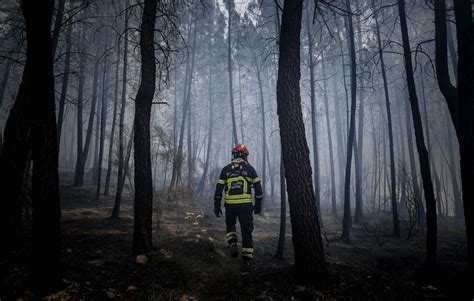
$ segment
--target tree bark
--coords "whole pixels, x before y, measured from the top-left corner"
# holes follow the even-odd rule
[[[233,0],[228,0],[227,2],[229,15],[228,24],[228,43],[227,56],[228,66],[229,82],[229,86],[230,104],[231,108],[232,130],[232,135],[234,144],[238,143],[237,129],[235,115],[235,111],[233,93],[233,77],[232,79],[233,74],[232,70],[233,66],[232,61],[232,26],[231,28],[232,20]]]
[[[460,130],[458,134],[460,149],[461,172],[463,199],[467,241],[469,272],[474,277],[474,205],[472,201],[474,198],[474,187],[473,183],[474,175],[474,118],[474,92],[472,88],[474,84],[474,31],[472,17],[472,6],[469,0],[454,0],[454,6],[456,22],[458,49],[458,103],[459,113],[458,117]]]
[[[197,192],[201,197],[205,186],[207,176],[209,168],[209,163],[211,158],[212,135],[213,131],[214,113],[214,108],[212,96],[212,59],[209,62],[209,80],[208,84],[209,84],[208,90],[209,104],[209,123],[207,147],[206,156],[203,173],[201,177],[200,181],[198,185]]]
[[[352,219],[350,199],[351,190],[350,189],[352,158],[352,154],[354,145],[355,131],[355,121],[356,101],[357,85],[356,62],[355,51],[354,34],[350,1],[346,0],[346,7],[348,11],[348,17],[349,37],[348,35],[350,49],[351,69],[351,100],[350,121],[347,145],[347,153],[344,188],[344,210],[342,239],[348,241],[350,238],[350,234],[352,226]]]
[[[110,138],[108,154],[108,163],[107,172],[105,180],[104,195],[107,196],[109,195],[110,184],[110,180],[112,171],[113,153],[114,139],[116,123],[117,116],[118,102],[118,92],[119,80],[120,58],[120,40],[118,40],[117,51],[117,59],[115,73],[114,99],[114,104],[111,130],[110,134]]]
[[[277,91],[277,109],[280,127],[280,133],[285,174],[288,184],[287,188],[293,234],[292,238],[295,256],[295,268],[296,278],[299,283],[308,284],[318,287],[325,287],[328,282],[328,273],[325,265],[323,248],[314,193],[311,181],[311,167],[309,157],[309,151],[306,139],[301,107],[300,85],[300,44],[301,24],[303,4],[302,0],[285,1],[282,18],[281,35],[279,46],[279,61]]]
[[[286,224],[286,195],[285,174],[283,158],[281,158],[280,163],[280,193],[281,197],[280,214],[280,224],[278,244],[276,253],[274,257],[278,259],[283,259],[284,248],[285,246]]]
[[[156,17],[157,0],[145,0],[141,28],[140,39],[141,61],[141,80],[135,102],[135,125],[134,130],[135,134],[134,141],[135,185],[134,224],[133,249],[133,255],[148,254],[152,249],[152,224],[153,202],[153,189],[151,165],[150,138],[150,120],[152,103],[155,91],[156,71],[154,40],[154,33]]]
[[[186,68],[185,83],[185,87],[183,95],[183,104],[181,124],[179,135],[178,148],[175,154],[173,162],[173,167],[171,180],[170,185],[168,191],[167,202],[172,202],[175,198],[175,190],[177,186],[181,179],[181,174],[182,164],[184,159],[183,152],[184,131],[185,129],[186,121],[188,110],[190,103],[191,92],[193,71],[194,67],[195,51],[193,51],[191,56],[191,60],[189,60],[189,55]],[[195,49],[196,43],[196,37],[197,21],[195,18],[194,22],[193,39],[193,44],[192,49]],[[188,37],[190,36],[191,30],[190,26],[188,33]]]
[[[76,153],[77,155],[75,169],[74,186],[79,186],[79,187],[84,185],[84,170],[82,167],[84,164],[85,159],[83,157],[83,98],[85,79],[85,69],[86,59],[85,46],[86,40],[85,25],[81,25],[80,37],[81,40],[79,49],[82,53],[80,55],[79,66],[78,83],[77,110],[77,146]]]
[[[448,64],[447,32],[448,31],[446,20],[446,5],[445,0],[434,0],[435,26],[435,61],[437,82],[441,92],[445,99],[453,121],[453,124],[457,132],[459,131],[457,89],[452,83],[450,78]]]
[[[101,183],[102,173],[102,165],[104,149],[105,134],[107,117],[108,95],[107,96],[108,73],[107,56],[105,52],[103,56],[104,63],[103,63],[102,86],[101,111],[100,117],[100,136],[98,160],[97,169],[97,182],[96,199],[100,198]],[[106,36],[105,41],[105,45],[109,44],[108,43],[108,36]],[[97,132],[96,135],[99,135]]]
[[[378,21],[378,16],[374,15],[375,22],[376,26],[376,34],[377,38],[378,52],[380,59],[381,69],[384,88],[385,104],[387,117],[389,140],[390,164],[391,193],[392,216],[393,222],[393,235],[396,237],[400,237],[400,228],[399,221],[397,199],[396,186],[396,171],[394,151],[394,145],[393,130],[390,99],[389,96],[385,65],[380,35],[380,29]]]
[[[329,162],[330,168],[331,186],[330,190],[331,198],[331,212],[333,216],[337,216],[337,208],[336,191],[335,172],[333,148],[330,120],[329,111],[329,105],[327,89],[326,69],[325,65],[324,58],[322,58],[321,65],[322,69],[323,83],[323,91],[325,110],[326,124],[328,141],[329,151]]]
[[[398,0],[398,6],[400,18],[400,22],[403,45],[405,66],[410,102],[415,133],[416,146],[418,151],[421,174],[426,204],[427,239],[426,243],[427,253],[427,265],[432,268],[436,263],[437,228],[436,206],[436,202],[434,194],[430,167],[427,150],[425,144],[422,124],[414,78],[413,73],[413,68],[408,33],[404,0]]]
[[[32,150],[33,167],[32,190],[33,221],[32,226],[32,255],[30,269],[33,288],[47,290],[57,285],[59,281],[60,229],[60,216],[58,178],[58,160],[55,109],[52,49],[50,32],[53,7],[53,1],[34,1],[30,0],[20,3],[25,20],[27,45],[26,56],[26,62],[18,94],[5,126],[3,148],[0,163],[0,188],[2,192],[2,202],[0,202],[0,229],[4,244],[1,249],[2,261],[8,254],[12,246],[17,223],[23,178],[30,150]]]
[[[119,149],[118,164],[117,181],[117,185],[115,197],[114,207],[111,218],[116,218],[119,216],[123,187],[125,178],[124,165],[124,138],[126,103],[127,96],[128,66],[128,33],[129,13],[125,11],[124,32],[124,44],[123,61],[122,82],[121,105],[119,121]],[[133,127],[132,130],[133,133]]]

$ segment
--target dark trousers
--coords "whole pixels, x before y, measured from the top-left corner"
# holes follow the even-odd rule
[[[229,243],[237,242],[236,223],[238,217],[241,229],[242,241],[242,248],[253,249],[252,233],[253,229],[253,203],[246,203],[244,204],[225,204],[225,219],[226,225],[227,239]]]

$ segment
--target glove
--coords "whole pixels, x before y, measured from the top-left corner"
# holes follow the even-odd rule
[[[220,201],[217,201],[217,199],[214,203],[214,212],[215,216],[219,218],[219,217],[223,215],[221,208]]]
[[[254,210],[254,214],[259,214],[260,216],[262,209],[262,199],[256,199],[255,201]]]

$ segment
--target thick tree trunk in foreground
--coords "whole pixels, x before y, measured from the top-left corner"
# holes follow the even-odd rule
[[[460,131],[458,132],[458,136],[460,148],[462,189],[466,230],[469,268],[471,276],[474,276],[474,185],[473,183],[474,175],[474,92],[473,88],[474,82],[474,30],[472,16],[472,6],[469,0],[454,0],[457,33],[458,49],[458,90],[459,122]]]
[[[33,171],[32,186],[32,208],[33,206],[31,275],[33,287],[44,290],[51,288],[57,285],[59,281],[60,231],[60,210],[58,180],[58,160],[55,110],[53,64],[50,30],[53,7],[53,1],[37,1],[29,0],[22,2],[22,10],[26,24],[27,46],[26,63],[18,95],[7,121],[0,170],[1,174],[0,187],[2,192],[1,213],[1,228],[3,241],[2,256],[11,246],[16,224],[17,213],[23,178],[30,146],[32,146]]]
[[[343,230],[341,238],[344,240],[349,240],[352,226],[351,204],[350,203],[351,187],[350,183],[351,179],[352,155],[354,146],[355,130],[355,121],[356,101],[357,85],[356,62],[355,51],[354,34],[350,1],[346,0],[346,6],[349,11],[348,19],[349,31],[349,38],[351,66],[351,100],[350,121],[348,138],[347,143],[347,153],[344,188],[344,207],[343,226]]]
[[[153,202],[153,189],[151,165],[150,138],[150,124],[151,110],[155,89],[155,82],[156,68],[154,48],[154,40],[155,16],[158,0],[145,0],[141,29],[140,41],[141,59],[141,80],[135,102],[135,125],[134,130],[135,134],[134,141],[135,183],[134,227],[133,248],[133,254],[137,255],[149,253],[152,248],[152,224]]]
[[[292,235],[295,257],[295,267],[296,279],[300,283],[323,287],[328,283],[328,273],[325,265],[323,248],[314,193],[311,181],[311,167],[309,157],[309,151],[306,139],[301,107],[300,84],[300,44],[301,24],[303,4],[302,0],[285,1],[283,10],[279,51],[280,56],[279,61],[277,89],[277,110],[279,118],[281,143],[289,203],[293,237]]]
[[[400,17],[401,32],[403,41],[404,57],[409,95],[414,127],[416,144],[419,156],[419,160],[424,193],[426,202],[427,242],[426,240],[427,254],[427,266],[434,266],[436,263],[437,228],[436,203],[434,194],[429,161],[428,154],[425,144],[421,118],[413,73],[413,68],[408,33],[404,0],[398,0],[398,5]]]

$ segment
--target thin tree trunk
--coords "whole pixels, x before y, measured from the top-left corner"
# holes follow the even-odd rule
[[[213,129],[214,115],[213,117],[214,112],[214,108],[212,94],[212,59],[209,62],[209,80],[208,84],[209,84],[208,90],[209,104],[209,118],[208,141],[207,145],[206,158],[203,173],[200,180],[197,190],[199,195],[202,196],[204,189],[209,168],[209,164],[211,155],[212,137]]]
[[[77,109],[77,143],[75,173],[74,186],[84,186],[84,169],[81,167],[84,165],[83,148],[83,99],[85,79],[85,67],[86,61],[85,44],[86,42],[85,25],[82,25],[80,35],[81,40],[79,49],[82,53],[80,55],[79,65],[78,84]]]
[[[229,90],[231,110],[232,128],[232,133],[234,145],[238,143],[237,128],[236,126],[235,111],[233,93],[233,80],[232,78],[233,74],[232,70],[233,66],[232,61],[232,30],[231,23],[232,25],[232,20],[233,0],[230,0],[227,2],[229,15],[228,24],[228,38],[227,59],[228,63],[229,85]]]
[[[108,90],[107,86],[108,82],[108,72],[107,57],[105,52],[103,58],[104,62],[103,66],[102,83],[102,90],[101,109],[100,136],[100,140],[97,169],[97,182],[96,199],[99,199],[100,195],[102,174],[102,165],[104,150],[105,133],[106,127],[107,116],[108,96]],[[109,44],[108,43],[108,36],[105,40],[105,45]]]
[[[343,198],[344,184],[344,150],[343,135],[344,127],[342,122],[343,114],[340,105],[340,99],[338,93],[337,87],[336,80],[333,80],[333,88],[335,95],[334,94],[335,114],[335,124],[336,132],[338,167],[338,181],[340,192],[339,191],[340,198]]]
[[[89,115],[88,125],[86,134],[86,138],[84,144],[84,148],[82,151],[82,164],[79,168],[79,175],[82,176],[82,184],[84,181],[84,172],[87,161],[88,156],[91,145],[95,115],[97,106],[98,91],[99,71],[99,62],[98,53],[100,47],[96,46],[96,61],[94,67],[93,84],[93,88],[90,108]]]
[[[128,67],[128,28],[129,16],[128,12],[125,13],[124,30],[124,45],[123,60],[122,83],[121,106],[120,112],[119,123],[119,152],[118,161],[117,184],[114,208],[111,217],[116,218],[119,216],[121,200],[123,189],[124,182],[125,178],[124,165],[124,136],[126,104],[127,95]],[[133,133],[133,127],[132,130]]]
[[[266,186],[267,170],[266,172],[267,155],[266,128],[265,105],[263,87],[261,76],[261,72],[259,62],[258,64],[256,53],[252,51],[257,76],[258,88],[259,86],[260,109],[262,124],[262,170],[261,180],[262,190],[265,195],[266,191]],[[263,203],[262,205],[263,209],[264,207]]]
[[[108,154],[108,163],[107,172],[105,180],[104,195],[109,196],[110,182],[112,170],[113,155],[114,137],[116,124],[118,104],[118,92],[119,80],[120,58],[120,40],[118,40],[117,51],[117,58],[115,74],[114,98],[113,116],[112,125],[110,134],[110,138]]]
[[[362,76],[359,80],[359,112],[357,133],[354,148],[355,176],[355,187],[356,185],[355,201],[354,224],[358,224],[362,222],[364,214],[363,211],[364,204],[363,203],[362,189],[363,171],[363,152],[364,130],[365,103],[364,82]],[[356,17],[358,28],[358,32],[357,37],[358,41],[357,44],[359,50],[363,49],[362,48],[362,41],[361,24],[360,15],[357,15]],[[361,71],[363,74],[363,64],[359,65],[362,70]],[[359,6],[359,1],[356,1],[356,6]]]
[[[193,51],[191,56],[191,60],[189,62],[189,55],[186,68],[185,81],[185,87],[183,95],[183,104],[181,124],[179,135],[178,148],[175,154],[173,162],[173,168],[171,180],[170,185],[168,191],[167,202],[172,202],[175,198],[175,190],[177,186],[181,179],[181,172],[182,164],[184,159],[183,152],[184,132],[186,123],[186,119],[190,103],[192,80],[192,76],[194,67],[195,51]],[[196,39],[197,19],[195,19],[193,23],[194,23],[193,37],[193,44],[192,49],[195,49],[196,45]],[[191,33],[191,26],[188,32],[188,38]]]
[[[329,153],[329,160],[331,183],[330,193],[331,195],[331,211],[333,216],[337,215],[336,187],[335,176],[335,172],[333,148],[330,120],[329,111],[329,105],[327,87],[326,69],[325,64],[324,58],[322,58],[321,65],[322,69],[323,83],[323,95],[324,99],[327,134],[328,139]]]
[[[350,238],[350,234],[352,226],[352,219],[350,199],[351,190],[350,189],[352,158],[352,153],[354,145],[355,129],[355,120],[356,102],[357,84],[356,63],[354,39],[354,34],[350,1],[346,0],[346,7],[349,12],[348,16],[349,36],[348,36],[350,48],[351,70],[351,99],[350,122],[347,149],[347,156],[345,173],[344,192],[344,210],[342,239],[348,241]]]
[[[407,80],[411,108],[415,133],[416,144],[419,157],[421,174],[427,210],[426,214],[427,228],[427,239],[426,243],[427,251],[427,262],[428,266],[433,267],[436,263],[437,228],[436,204],[431,177],[431,173],[427,151],[424,140],[423,128],[421,118],[413,73],[413,69],[410,46],[409,42],[404,0],[398,0],[398,5],[400,17],[400,22],[404,53],[404,57]]]
[[[241,69],[240,64],[238,64],[238,68],[239,86],[239,99],[240,117],[240,124],[241,138],[241,142],[244,143],[244,121],[243,112],[242,93],[241,72]]]
[[[381,46],[380,30],[377,15],[374,16],[376,27],[377,42],[378,48],[378,52],[380,59],[381,69],[384,88],[385,103],[387,118],[387,123],[389,138],[390,166],[391,192],[392,215],[393,223],[393,233],[395,237],[400,237],[400,227],[399,222],[397,202],[396,185],[396,172],[394,152],[394,146],[393,131],[390,99],[389,98],[388,86],[384,59],[382,45]]]

